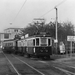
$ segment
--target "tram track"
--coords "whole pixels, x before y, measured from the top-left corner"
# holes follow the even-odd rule
[[[46,75],[68,75],[70,74],[66,71],[60,70],[59,68],[55,67],[52,65],[48,66],[50,65],[46,65],[46,63],[42,64],[41,64],[37,61],[35,62],[34,60],[35,64],[37,64],[37,65],[31,64],[31,65],[42,72]],[[25,61],[21,58],[15,57],[18,59],[22,61]],[[31,61],[31,60],[30,59],[30,61]],[[29,62],[29,64],[30,64],[30,63]],[[39,64],[40,65],[38,65],[38,64]],[[41,65],[42,65],[42,66],[41,67]]]
[[[7,57],[7,59],[11,65],[14,69],[16,73],[16,75],[75,75],[75,72],[74,71],[75,71],[75,68],[72,67],[71,66],[67,66],[67,65],[66,66],[61,64],[61,63],[55,63],[55,62],[49,61],[47,62],[47,61],[40,61],[40,60],[38,60],[36,61],[36,60],[35,61],[31,59],[27,59],[27,62],[26,59],[24,59],[24,57],[16,56],[14,55],[5,54],[6,57]],[[32,62],[31,61],[34,61],[35,62],[35,64]],[[28,62],[29,60],[30,62]],[[41,65],[40,63],[42,63]],[[31,65],[30,62],[31,62]],[[39,66],[42,65],[42,66]],[[45,65],[43,66],[43,65]],[[26,61],[26,62],[25,61]],[[33,63],[33,64],[32,63]],[[47,72],[48,72],[48,73]],[[49,73],[50,72],[50,73]],[[55,73],[54,73],[55,72]]]
[[[64,69],[74,74],[75,75],[75,67],[67,65],[63,63],[58,63],[60,64],[54,63],[57,64],[57,67]],[[60,65],[61,65],[61,66],[60,67]]]
[[[15,71],[17,75],[45,75],[45,74],[38,70],[33,67],[25,62],[26,61],[23,61],[12,55],[4,54],[6,58]]]
[[[0,75],[16,75],[16,74],[11,66],[8,62],[8,61],[5,57],[2,51],[0,54]]]
[[[51,61],[51,62],[48,61],[48,62],[45,62],[45,61],[38,61],[40,62],[43,63],[51,67],[51,65],[55,68],[67,74],[67,75],[75,75],[75,67],[67,65],[66,64],[60,62],[57,62],[57,63],[53,61],[53,62]],[[50,65],[50,64],[52,64]]]

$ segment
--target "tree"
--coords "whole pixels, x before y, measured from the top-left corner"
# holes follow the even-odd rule
[[[74,26],[71,22],[67,21],[68,22],[64,22],[62,28],[63,26],[63,39],[66,40],[67,40],[67,36],[72,36],[70,35],[74,36]]]
[[[41,34],[39,33],[42,32],[47,32],[45,33],[49,35],[54,38],[55,38],[55,29],[56,25],[55,27],[55,22],[49,22],[48,24],[42,23],[36,23],[30,24],[25,28],[24,28],[23,32],[24,36],[25,34],[29,34],[30,36],[35,35]],[[71,22],[67,21],[68,22],[58,23],[58,27],[57,25],[58,29],[58,41],[62,41],[66,40],[68,35],[74,35],[74,26]]]

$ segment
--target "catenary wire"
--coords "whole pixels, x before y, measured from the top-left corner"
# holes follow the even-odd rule
[[[57,7],[65,2],[67,0],[64,0],[58,4],[54,7],[50,10],[46,12],[46,13],[39,17],[42,17],[49,13],[50,12],[55,9],[55,7]]]
[[[12,23],[14,23],[14,22],[22,9],[27,1],[28,0],[25,0],[22,6],[15,17]]]
[[[65,2],[67,0],[63,0],[63,1],[56,5],[55,7],[57,7]]]

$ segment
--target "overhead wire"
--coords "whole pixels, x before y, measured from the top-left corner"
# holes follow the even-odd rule
[[[55,7],[57,7],[65,2],[67,0],[63,0],[63,1],[56,5]]]
[[[66,1],[67,0],[64,0],[58,4],[50,10],[46,12],[46,13],[39,17],[43,17],[44,16],[53,10],[54,10],[55,7],[57,7]],[[28,0],[25,0],[22,6],[15,17],[12,23],[14,23],[14,22],[22,9],[27,1]]]
[[[22,9],[27,1],[28,0],[25,0],[22,6],[15,17],[12,23],[14,23],[14,22]]]
[[[64,0],[58,4],[54,7],[50,10],[46,12],[46,13],[39,17],[42,17],[49,13],[50,12],[55,9],[55,7],[57,7],[65,2],[67,0]]]
[[[53,10],[55,9],[53,7],[52,9],[48,11],[44,14],[41,16],[39,17],[43,17],[44,16]]]

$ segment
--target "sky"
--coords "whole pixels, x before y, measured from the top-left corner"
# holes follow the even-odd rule
[[[32,23],[35,18],[45,18],[47,24],[48,23],[51,21],[55,21],[56,13],[56,12],[54,8],[57,4],[58,6],[57,5],[58,13],[58,22],[60,22],[71,21],[75,26],[75,0],[26,0],[26,3],[25,0],[0,0],[0,32],[3,32],[4,29],[12,27],[16,28],[14,27],[22,28],[26,27],[29,23]],[[51,10],[50,12],[47,11]],[[48,12],[47,14],[44,13]],[[25,2],[25,4],[23,3]],[[24,7],[23,5],[24,4]]]

